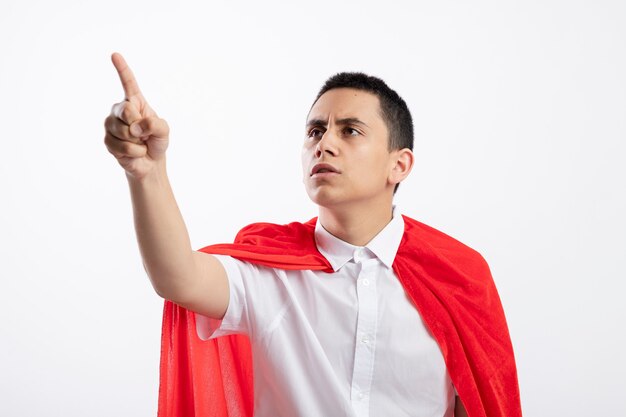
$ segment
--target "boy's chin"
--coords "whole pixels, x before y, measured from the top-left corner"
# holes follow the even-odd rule
[[[348,202],[346,196],[339,193],[322,190],[317,190],[313,193],[308,193],[310,200],[317,205],[321,207],[330,208],[340,206]]]

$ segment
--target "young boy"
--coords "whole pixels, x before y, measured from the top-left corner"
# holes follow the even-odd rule
[[[183,355],[196,355],[218,339],[245,335],[253,361],[243,373],[253,379],[254,416],[514,416],[521,415],[514,359],[504,315],[486,263],[479,254],[451,237],[401,214],[392,201],[400,182],[408,176],[414,163],[412,118],[404,100],[381,80],[361,73],[340,73],[328,79],[317,96],[308,114],[302,151],[303,182],[310,198],[319,206],[319,216],[305,223],[294,222],[288,225],[255,224],[242,229],[235,244],[210,246],[194,251],[168,181],[164,156],[169,142],[169,126],[149,107],[122,55],[111,55],[123,85],[126,99],[114,105],[105,122],[105,144],[125,170],[131,193],[137,237],[144,265],[156,292],[177,310],[166,309],[164,329],[186,313],[194,330],[193,348]],[[206,384],[193,368],[179,370],[180,362],[166,361],[178,348],[168,344],[176,330],[164,338],[159,415],[236,415],[251,412],[250,407],[233,405],[241,400],[225,399],[224,411],[217,411],[217,400],[198,398],[198,385]],[[217,378],[227,379],[226,367],[240,367],[241,350],[234,350],[234,362],[207,371]],[[184,384],[170,379],[172,369],[183,376]],[[222,396],[227,397],[232,388],[226,380]],[[227,355],[216,343],[217,357]],[[209,362],[208,357],[195,357],[195,361]],[[212,388],[205,395],[218,395]]]

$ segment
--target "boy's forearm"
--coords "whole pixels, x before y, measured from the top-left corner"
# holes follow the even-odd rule
[[[190,279],[194,273],[195,266],[188,232],[172,191],[166,171],[165,158],[154,171],[139,180],[127,174],[132,201],[135,230],[144,266],[155,290],[162,297],[168,299],[175,300],[180,292],[185,286],[186,279]]]

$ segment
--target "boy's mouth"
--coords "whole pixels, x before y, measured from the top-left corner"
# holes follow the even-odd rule
[[[333,166],[329,164],[325,163],[320,163],[315,165],[311,171],[311,176],[313,176],[323,174],[338,174],[341,172]]]

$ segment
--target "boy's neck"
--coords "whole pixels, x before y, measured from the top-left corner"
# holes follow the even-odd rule
[[[318,220],[327,231],[336,237],[355,246],[364,246],[372,240],[392,219],[392,201],[390,200],[383,203],[377,202],[370,204],[349,205],[338,207],[327,207],[319,206],[319,213]]]

